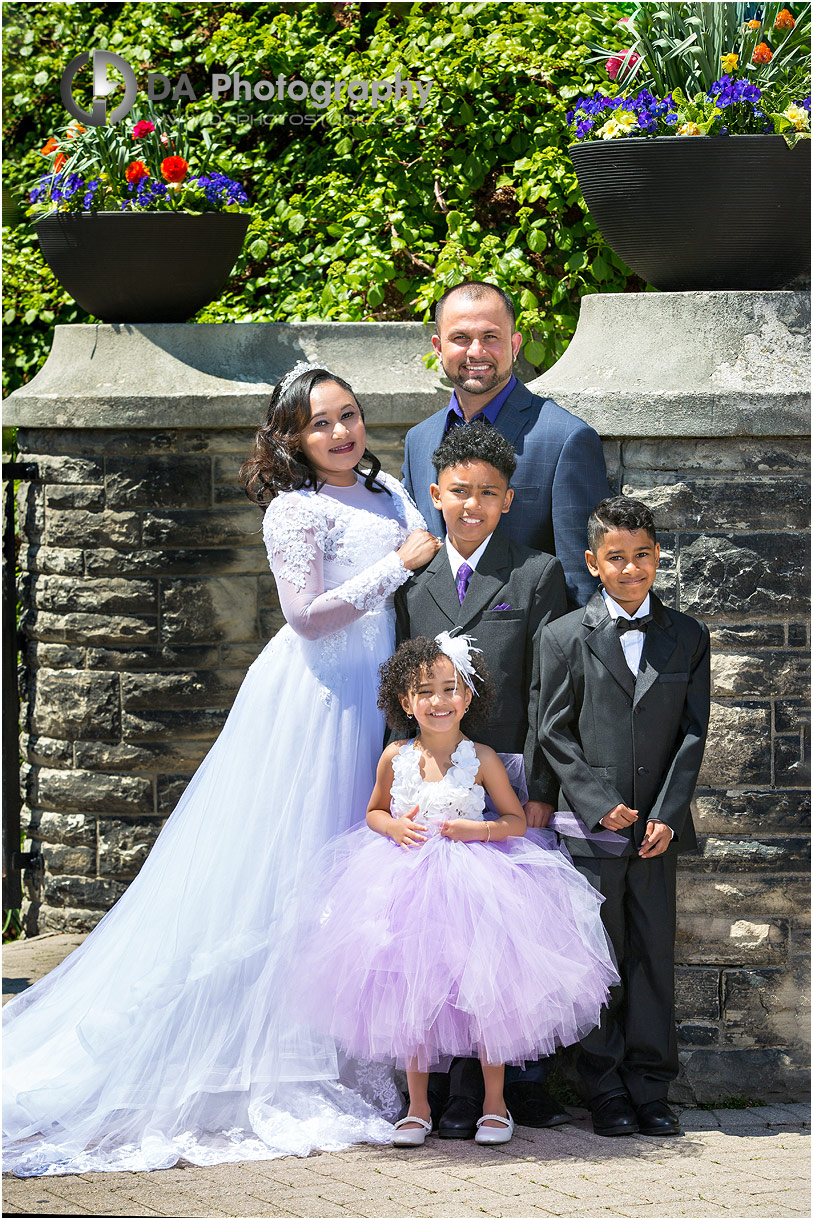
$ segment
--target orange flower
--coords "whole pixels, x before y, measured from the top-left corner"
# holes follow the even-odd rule
[[[79,122],[73,122],[67,129],[68,138],[73,138],[77,135],[85,132],[86,128]]]
[[[65,164],[67,159],[65,155],[61,153],[58,153],[54,161],[54,172],[59,173]]]
[[[761,23],[759,20],[751,20],[746,23],[746,28],[750,30],[759,30]]]
[[[125,176],[129,184],[136,185],[144,178],[149,176],[149,170],[143,161],[137,160],[133,160],[127,167],[125,171]]]
[[[796,23],[794,18],[788,9],[784,8],[778,13],[774,23],[775,28],[781,30],[789,30],[794,28]]]
[[[170,156],[163,160],[161,167],[162,176],[169,183],[179,183],[183,181],[187,174],[188,170],[188,164],[185,159],[177,156]]]
[[[51,136],[40,151],[41,155],[49,156],[57,148],[59,143],[55,137]]]
[[[773,57],[773,53],[767,44],[763,41],[756,46],[751,60],[756,64],[769,64]]]

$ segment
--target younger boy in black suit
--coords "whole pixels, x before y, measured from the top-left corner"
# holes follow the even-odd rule
[[[603,584],[584,609],[565,615],[539,633],[538,739],[559,781],[562,797],[558,807],[576,816],[556,816],[577,869],[606,897],[601,913],[616,954],[621,983],[613,990],[599,1027],[582,1039],[579,1069],[587,1088],[595,1133],[608,1136],[628,1134],[678,1135],[679,1122],[667,1103],[667,1090],[678,1069],[674,1013],[675,881],[677,852],[697,849],[689,806],[701,765],[709,717],[709,635],[706,627],[687,615],[665,607],[651,590],[660,557],[652,514],[642,502],[621,496],[601,501],[588,521],[587,567]]]
[[[561,562],[554,557],[510,540],[498,527],[503,515],[509,511],[514,494],[509,485],[517,463],[515,448],[497,430],[484,422],[450,430],[433,455],[438,481],[431,486],[432,503],[442,512],[446,529],[445,543],[431,562],[399,589],[395,597],[397,642],[419,635],[434,636],[444,631],[469,633],[482,651],[497,692],[488,724],[478,728],[478,738],[498,751],[524,755],[529,798],[525,810],[529,827],[543,827],[553,810],[557,784],[536,739],[534,707],[529,718],[538,629],[567,611],[566,588]],[[473,1138],[482,1103],[482,1078],[477,1061],[458,1061],[450,1074],[450,1097],[437,1126],[441,1138]],[[506,1101],[516,1121],[524,1125],[547,1126],[568,1121],[568,1113],[553,1103],[543,1084],[547,1069],[539,1064],[522,1074],[509,1067],[506,1079]]]

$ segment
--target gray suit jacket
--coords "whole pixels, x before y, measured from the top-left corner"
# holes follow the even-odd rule
[[[560,784],[563,800],[558,807],[576,812],[590,831],[600,829],[600,819],[620,802],[638,810],[638,822],[621,834],[629,840],[625,855],[639,848],[649,819],[662,821],[672,829],[678,850],[694,850],[697,844],[689,808],[702,760],[709,719],[710,687],[710,652],[708,628],[693,618],[666,607],[651,593],[652,622],[647,631],[637,679],[626,665],[617,630],[600,593],[595,594],[585,609],[570,613],[542,629],[539,638],[538,738]],[[565,839],[571,854],[601,856],[611,854],[589,837]]]
[[[539,553],[510,540],[497,528],[471,577],[464,601],[460,603],[445,547],[395,593],[397,642],[420,635],[434,637],[442,631],[456,631],[472,635],[482,652],[497,692],[488,723],[477,730],[477,738],[498,751],[524,754],[529,798],[554,803],[557,785],[539,746],[535,731],[535,715],[528,716],[537,653],[536,638],[540,627],[566,612],[565,582],[560,562],[551,555]]]
[[[597,587],[584,564],[587,518],[598,502],[609,495],[602,444],[593,428],[551,400],[535,396],[524,384],[518,382],[496,417],[495,426],[516,448],[519,462],[511,483],[516,499],[500,527],[512,540],[539,551],[555,554],[562,562],[571,606],[584,605]],[[402,476],[404,485],[416,503],[430,531],[441,537],[446,533],[442,517],[431,501],[428,488],[437,479],[431,456],[443,438],[447,412],[445,407],[407,432]]]

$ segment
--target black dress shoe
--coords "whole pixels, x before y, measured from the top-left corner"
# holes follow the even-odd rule
[[[628,1095],[620,1094],[593,1103],[591,1107],[594,1133],[601,1136],[617,1136],[633,1134],[639,1132],[639,1125],[635,1110]]]
[[[504,1093],[506,1104],[516,1124],[532,1128],[548,1128],[571,1122],[571,1116],[560,1104],[556,1103],[544,1086],[538,1083],[525,1083],[519,1082],[506,1086]]]
[[[636,1110],[640,1134],[655,1136],[680,1135],[681,1131],[679,1119],[664,1099],[659,1099],[637,1106]]]
[[[482,1113],[482,1103],[469,1097],[460,1096],[450,1098],[438,1124],[438,1136],[442,1139],[473,1139],[477,1129],[476,1124]]]

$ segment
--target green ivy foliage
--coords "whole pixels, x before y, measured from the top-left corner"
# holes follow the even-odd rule
[[[225,150],[218,167],[241,181],[252,199],[252,220],[243,252],[222,298],[197,314],[198,321],[429,320],[433,304],[446,288],[468,277],[497,282],[518,300],[526,357],[538,368],[548,367],[562,354],[575,328],[579,298],[590,292],[639,290],[644,286],[608,247],[587,214],[566,149],[570,139],[564,114],[575,97],[607,83],[602,66],[589,63],[589,43],[624,45],[619,19],[633,10],[633,4],[593,3],[72,3],[4,4],[4,188],[19,200],[44,170],[39,148],[68,121],[59,96],[60,72],[75,54],[96,47],[114,50],[134,66],[142,91],[149,71],[188,76],[197,100],[183,102],[190,130],[208,129]],[[47,355],[53,323],[88,320],[44,268],[31,227],[20,223],[4,228],[6,392],[30,378]],[[423,109],[413,100],[347,103],[346,93],[323,110],[310,100],[259,101],[211,94],[212,73],[237,73],[245,81],[374,81],[392,78],[397,69],[403,78],[433,82]]]

